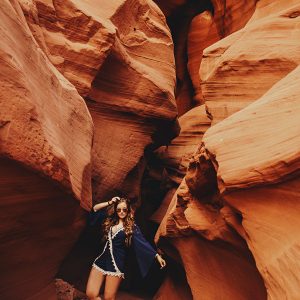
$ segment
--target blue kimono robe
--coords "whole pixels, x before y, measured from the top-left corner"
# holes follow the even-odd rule
[[[98,257],[93,262],[92,266],[101,272],[106,275],[118,276],[124,278],[124,272],[125,262],[127,254],[128,249],[125,244],[125,237],[124,227],[118,229],[115,233],[112,233],[112,228],[109,229],[108,236],[107,240],[102,251]],[[138,226],[134,224],[132,239],[132,245],[135,251],[136,256],[140,271],[143,277],[146,276],[152,264],[157,253],[152,247],[142,234]],[[96,212],[91,212],[89,216],[89,225],[101,224],[106,216],[104,210],[100,210]]]

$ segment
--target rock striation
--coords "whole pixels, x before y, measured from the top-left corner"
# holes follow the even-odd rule
[[[75,85],[81,95],[84,96],[92,116],[95,130],[93,146],[93,197],[99,201],[121,191],[133,197],[138,195],[139,191],[131,188],[139,185],[144,166],[143,159],[144,150],[149,144],[166,142],[177,133],[176,124],[177,111],[174,97],[175,71],[172,40],[164,16],[156,5],[151,1],[102,1],[100,7],[95,0],[84,1],[34,0],[29,5],[27,1],[23,3],[23,9],[30,27],[35,34],[37,40],[49,58],[61,73]],[[110,153],[109,161],[106,157]]]
[[[296,1],[274,1],[271,3],[267,1],[259,1],[254,15],[243,29],[225,38],[209,47],[205,50],[201,66],[200,73],[202,92],[208,111],[212,119],[214,124],[224,119],[233,113],[238,111],[257,99],[270,89],[277,81],[284,77],[295,68],[299,64],[300,54],[300,49],[297,39],[291,37],[299,35],[299,18],[296,17],[299,9],[299,3]]]
[[[179,185],[186,173],[189,162],[192,156],[200,143],[205,132],[210,126],[211,121],[207,116],[205,109],[205,105],[201,105],[190,110],[178,119],[181,130],[179,135],[173,139],[170,145],[160,147],[154,153],[156,157],[160,162],[159,165],[164,167],[169,179],[178,185]]]
[[[171,30],[175,46],[174,52],[176,63],[176,75],[177,79],[176,92],[176,99],[179,115],[182,115],[193,107],[205,103],[201,91],[201,82],[199,78],[199,69],[202,58],[203,50],[214,43],[236,31],[243,28],[254,12],[256,0],[246,1],[222,1],[218,0],[210,1],[206,0],[202,1],[182,0],[178,1],[163,1],[157,0],[156,2],[160,7],[166,16]]]
[[[294,1],[259,1],[255,13],[245,28],[223,39],[205,50],[200,70],[202,91],[208,113],[214,125],[206,131],[198,148],[190,161],[186,175],[170,202],[159,228],[156,235],[156,240],[169,246],[164,249],[171,256],[175,249],[177,253],[177,263],[184,267],[188,284],[194,299],[297,299],[299,292],[299,235],[297,231],[299,210],[297,189],[299,173],[300,125],[299,116],[299,46],[291,36],[298,35],[298,27],[299,4]],[[226,274],[227,269],[234,271]],[[215,282],[219,283],[217,290]]]
[[[89,209],[92,204],[91,177],[91,155],[93,131],[92,119],[84,101],[75,88],[52,64],[36,42],[28,27],[19,3],[15,1],[3,0],[0,6],[0,52],[1,62],[0,83],[0,196],[1,218],[0,242],[1,246],[0,299],[50,299],[55,297],[55,289],[53,280],[61,263],[73,246],[85,225],[85,214],[82,208]]]
[[[300,275],[298,271],[299,243],[299,235],[293,228],[297,228],[299,211],[297,187],[300,169],[300,123],[298,117],[300,110],[300,104],[298,98],[300,82],[300,67],[297,68],[276,84],[264,95],[251,105],[214,126],[208,130],[203,142],[207,153],[216,166],[219,190],[223,192],[224,201],[233,208],[239,214],[241,219],[240,223],[245,232],[245,239],[256,261],[257,266],[264,280],[270,299],[296,299],[299,294],[299,287]],[[220,126],[223,133],[220,136]]]
[[[27,167],[40,173],[59,183],[67,190],[73,193],[75,197],[81,201],[81,205],[87,209],[91,206],[91,151],[93,131],[93,126],[91,117],[85,103],[72,84],[61,75],[53,66],[38,46],[26,24],[24,16],[18,2],[5,0],[1,5],[1,15],[0,28],[1,40],[0,45],[1,49],[0,100],[1,109],[0,114],[0,154],[13,160],[20,162]]]

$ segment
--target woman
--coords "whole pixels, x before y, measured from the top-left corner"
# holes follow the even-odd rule
[[[104,300],[114,300],[116,296],[118,288],[124,276],[124,267],[127,250],[131,245],[133,245],[142,276],[146,275],[155,257],[161,267],[165,267],[166,263],[164,259],[158,254],[144,238],[138,226],[134,223],[133,212],[128,199],[124,198],[114,197],[110,201],[97,204],[93,207],[93,211],[98,214],[98,218],[105,219],[103,225],[104,236],[106,240],[104,248],[101,254],[94,260],[87,284],[86,293],[90,300],[102,300],[99,296],[100,289],[105,278]],[[106,217],[103,208],[114,204],[113,215]]]

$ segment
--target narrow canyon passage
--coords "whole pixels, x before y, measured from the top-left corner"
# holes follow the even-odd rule
[[[125,278],[119,289],[117,299],[131,300],[212,300],[266,300],[297,299],[300,291],[298,216],[300,212],[299,200],[300,94],[299,1],[235,0],[117,0],[30,0],[3,0],[0,6],[0,209],[0,299],[55,300],[86,300],[85,290],[91,264],[101,249],[100,225],[91,226],[86,222],[93,205],[110,201],[115,196],[130,197],[135,213],[135,220],[148,241],[167,260],[167,267],[160,270],[158,262],[154,262],[146,278],[142,280],[135,252],[129,252]]]

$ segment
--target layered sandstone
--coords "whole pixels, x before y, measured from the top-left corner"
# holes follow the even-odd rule
[[[170,203],[156,236],[157,242],[166,240],[179,252],[181,260],[177,261],[184,266],[188,283],[195,299],[209,298],[216,299],[297,299],[299,292],[299,235],[296,230],[298,223],[299,210],[297,189],[299,173],[300,125],[298,116],[300,111],[298,98],[300,73],[299,64],[299,47],[295,39],[290,37],[298,35],[298,18],[299,4],[294,1],[260,1],[253,17],[244,29],[231,35],[205,50],[204,59],[201,68],[201,77],[204,97],[209,115],[216,124],[206,131],[201,144],[191,160],[185,177]],[[216,289],[215,282],[221,283],[221,288]],[[226,274],[226,269],[231,269],[230,274]],[[255,290],[257,294],[251,294]]]
[[[244,28],[209,47],[205,50],[200,72],[202,92],[208,110],[213,120],[214,124],[224,119],[233,113],[243,108],[260,97],[267,91],[279,80],[284,77],[296,67],[300,61],[300,46],[295,37],[299,35],[299,18],[297,18],[299,7],[299,1],[259,1],[254,15]]]
[[[205,109],[205,104],[192,109],[183,115],[178,119],[181,130],[179,135],[167,146],[162,146],[154,152],[155,156],[160,160],[160,164],[164,167],[170,180],[179,185],[186,173],[189,161],[200,143],[205,132],[210,126],[211,121],[207,116]]]
[[[220,203],[212,201],[204,196],[195,197],[192,193],[185,180],[183,180],[172,200],[156,235],[156,240],[166,240],[176,249],[179,254],[178,263],[182,264],[185,270],[188,284],[194,299],[266,299],[266,294],[263,282],[260,275],[257,270],[251,254],[242,238],[238,236],[234,230],[225,222],[225,215],[230,219],[237,220],[233,212],[220,210]],[[170,256],[168,249],[165,249]],[[218,288],[215,287],[218,282]]]
[[[157,0],[156,2],[160,7],[166,16],[173,36],[175,47],[176,73],[177,78],[176,99],[179,115],[183,114],[193,107],[198,105],[204,102],[201,90],[199,76],[199,69],[202,58],[203,50],[217,41],[240,29],[245,25],[252,15],[255,8],[256,0],[246,1],[222,1],[218,0],[212,1],[195,1],[181,0],[161,1]]]
[[[299,294],[299,287],[300,277],[298,261],[300,240],[299,235],[295,229],[299,225],[298,216],[300,212],[298,187],[299,183],[300,161],[300,124],[299,120],[300,104],[298,97],[300,90],[300,66],[276,84],[261,98],[243,110],[235,114],[208,130],[203,140],[207,154],[215,163],[220,191],[224,192],[224,200],[240,214],[242,225],[245,231],[245,238],[254,257],[258,268],[263,277],[270,299],[296,299]]]
[[[266,299],[264,285],[269,299],[296,299],[299,292],[298,252],[299,246],[299,237],[297,230],[299,209],[297,188],[299,175],[300,123],[297,117],[300,111],[298,98],[300,82],[300,67],[297,68],[273,87],[266,94],[246,108],[208,129],[203,138],[202,145],[191,160],[187,174],[173,198],[157,233],[156,239],[167,238],[179,252],[187,275],[187,279],[195,299],[201,299],[202,292],[208,297],[227,297],[224,299]],[[199,277],[192,275],[198,270],[205,270],[205,263],[214,265],[210,280],[204,281],[200,272]],[[217,292],[210,283],[217,281],[225,285]],[[237,268],[229,276],[224,273],[229,267],[226,263]],[[254,285],[258,286],[256,295],[250,294]],[[209,278],[210,268],[206,267],[205,278]],[[235,280],[231,277],[239,274]],[[235,256],[238,252],[239,262]],[[250,286],[245,286],[246,281]],[[260,280],[260,274],[264,281]],[[246,273],[247,279],[243,277]]]
[[[1,58],[0,87],[0,184],[1,230],[0,229],[1,274],[0,299],[51,299],[55,297],[54,278],[62,261],[70,251],[85,225],[85,216],[83,208],[89,209],[92,203],[91,182],[91,154],[93,130],[92,119],[84,101],[70,82],[63,77],[51,63],[36,42],[27,25],[21,9],[17,1],[3,0],[0,9],[0,54]]]
[[[204,103],[205,101],[202,94],[201,85],[201,80],[199,76],[199,70],[202,59],[204,49],[236,31],[244,27],[247,22],[252,15],[254,11],[256,3],[256,0],[250,1],[225,1],[212,1],[214,10],[212,12],[207,10],[193,18],[190,24],[187,43],[188,65],[189,74],[193,84],[194,92],[193,100],[197,103]]]
[[[173,128],[177,113],[174,96],[175,72],[172,39],[163,15],[157,6],[150,1],[102,1],[100,6],[96,0],[85,1],[35,0],[30,3],[24,2],[23,7],[27,20],[39,43],[45,50],[49,58],[62,74],[71,81],[85,98],[92,115],[95,127],[93,150],[93,186],[94,198],[104,199],[122,191],[126,194],[133,197],[139,193],[139,185],[144,166],[143,155],[146,146],[152,143],[164,143],[177,132]],[[111,154],[108,161],[107,153]]]
[[[26,169],[18,163],[8,159],[0,158],[0,204],[1,214],[0,219],[1,223],[0,238],[0,281],[0,299],[56,299],[54,279],[61,264],[72,248],[85,225],[85,212],[72,197],[55,184],[46,178],[43,178],[34,172]]]
[[[52,65],[36,43],[26,23],[18,2],[5,0],[1,5],[1,20],[0,24],[1,36],[1,72],[0,103],[1,107],[0,118],[0,139],[1,145],[0,154],[20,162],[29,168],[35,170],[57,182],[74,194],[76,198],[80,200],[83,207],[87,208],[91,206],[91,152],[93,129],[91,117],[85,103],[72,84],[61,75]]]

